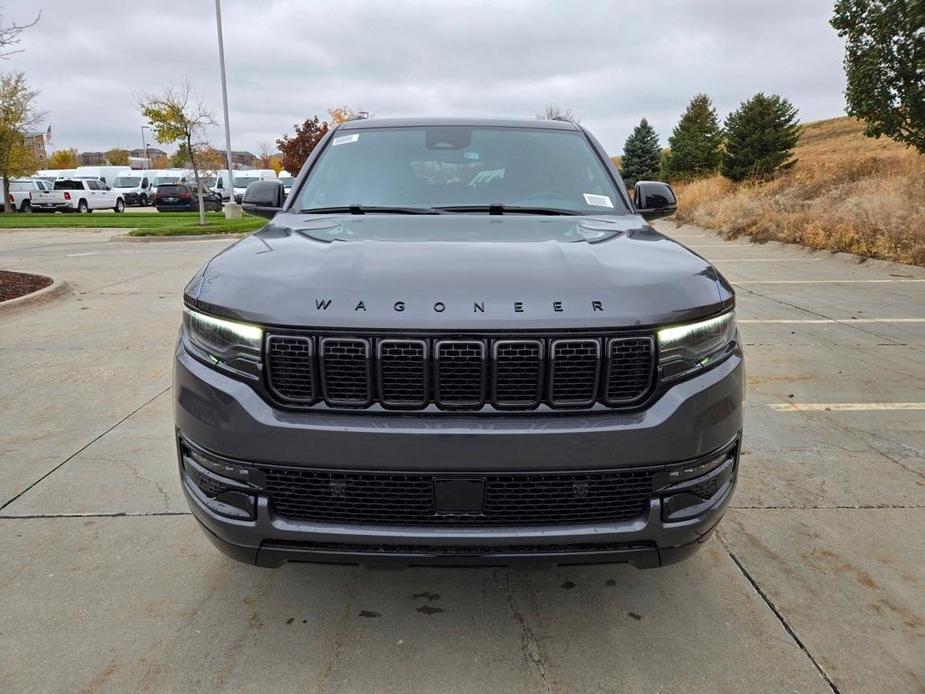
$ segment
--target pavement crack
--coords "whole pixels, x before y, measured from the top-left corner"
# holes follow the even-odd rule
[[[69,462],[85,450],[133,416],[170,390],[170,385],[162,390],[141,405],[136,408],[123,417],[110,427],[93,438],[91,440],[48,471],[0,506],[0,512],[16,501]]]
[[[505,600],[511,613],[518,625],[522,652],[527,662],[531,664],[539,675],[548,694],[553,691],[549,682],[544,658],[540,644],[527,622],[525,617],[518,605],[510,584],[510,572],[506,572],[504,579]]]
[[[914,345],[901,342],[886,335],[883,335],[873,330],[866,329],[848,319],[837,319],[833,317],[811,309],[789,302],[741,285],[734,282],[732,283],[737,291],[746,292],[753,295],[758,296],[781,305],[798,310],[819,318],[838,321],[838,324],[847,326],[853,329],[879,339],[888,341],[889,345],[900,346],[905,346],[914,351],[921,352],[923,350]]]
[[[776,617],[793,641],[807,657],[817,672],[827,684],[834,694],[840,694],[840,690],[829,675],[799,637],[778,608],[756,580],[745,567],[741,561],[730,548],[723,537],[717,532],[717,538],[733,562],[761,599]]]

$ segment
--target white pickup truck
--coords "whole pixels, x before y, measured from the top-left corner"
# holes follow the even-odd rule
[[[32,193],[31,208],[36,211],[54,211],[88,213],[98,209],[111,209],[119,213],[123,212],[125,208],[125,201],[121,194],[113,190],[101,181],[93,179],[62,179],[54,182],[52,190]]]

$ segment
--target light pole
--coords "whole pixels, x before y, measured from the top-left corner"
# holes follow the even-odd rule
[[[145,168],[151,168],[151,163],[148,156],[148,149],[145,137],[144,130],[151,130],[150,126],[142,125],[141,130],[145,163]]]
[[[223,108],[225,135],[225,142],[227,173],[228,180],[225,184],[229,191],[229,202],[225,209],[226,218],[235,218],[241,216],[241,208],[235,203],[232,173],[232,161],[228,103],[227,94],[221,13],[221,0],[215,0],[216,17],[219,54]]]

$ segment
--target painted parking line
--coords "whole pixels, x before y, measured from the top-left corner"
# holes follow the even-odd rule
[[[714,258],[710,261],[714,263],[739,262],[818,262],[822,258]]]
[[[898,278],[894,279],[814,279],[792,280],[740,280],[731,282],[735,285],[772,284],[841,284],[864,283],[925,283],[925,279],[903,279]]]
[[[925,318],[861,318],[839,319],[828,318],[824,319],[741,319],[737,318],[737,324],[835,324],[882,323],[886,324],[895,323],[925,323]]]
[[[798,412],[833,411],[886,411],[909,410],[925,410],[925,402],[905,402],[893,403],[873,402],[871,403],[772,403],[768,406],[773,410],[779,412]]]

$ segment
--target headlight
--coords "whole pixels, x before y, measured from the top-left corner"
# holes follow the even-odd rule
[[[254,378],[259,376],[263,330],[256,326],[215,317],[184,307],[183,325],[187,345],[194,354],[221,368]]]
[[[663,380],[671,380],[706,368],[723,359],[731,353],[736,341],[736,327],[734,311],[699,322],[665,328],[658,331],[659,359]]]

